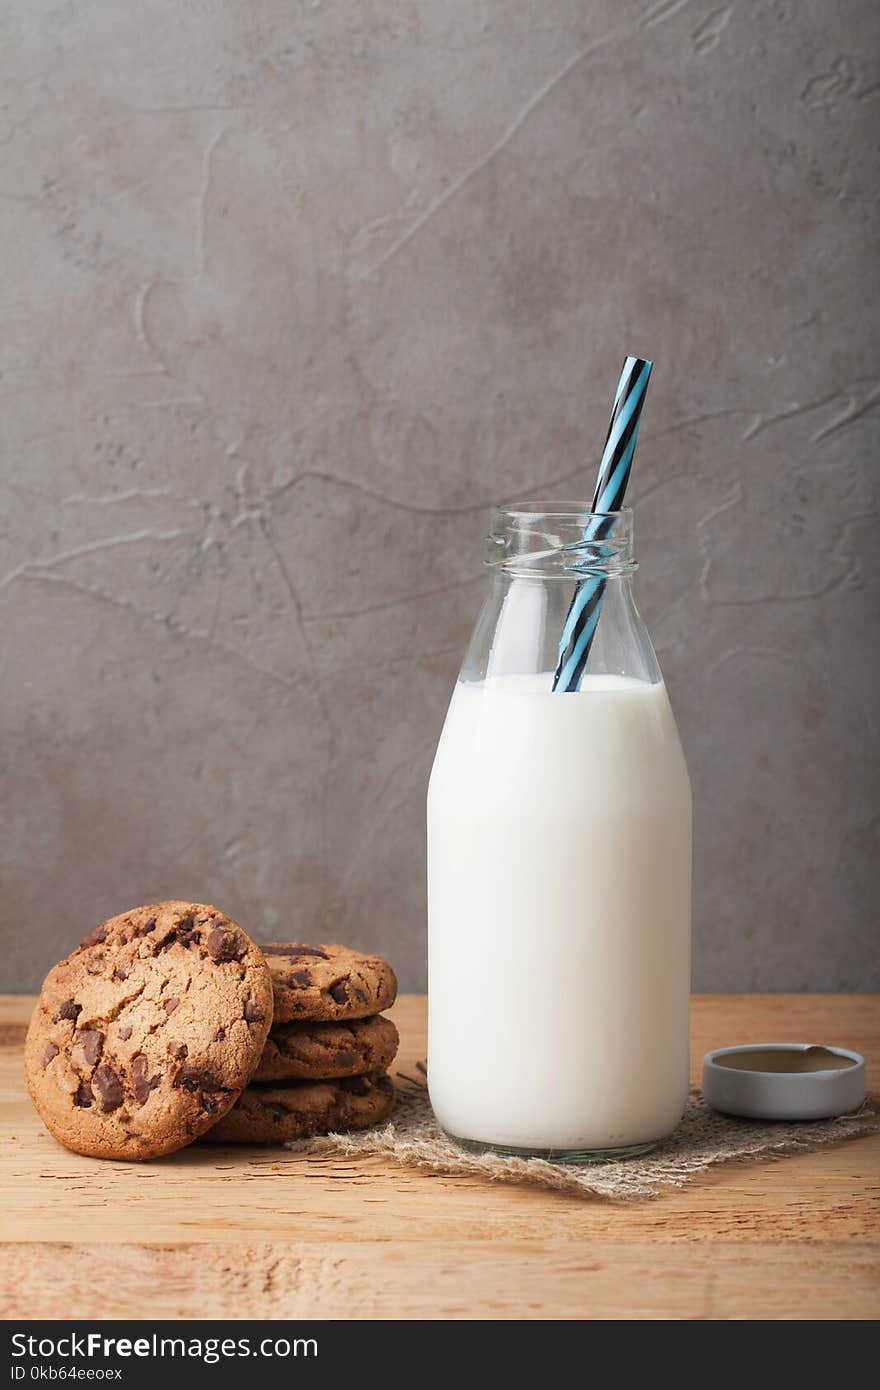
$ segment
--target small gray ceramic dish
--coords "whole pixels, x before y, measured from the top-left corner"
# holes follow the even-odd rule
[[[731,1115],[764,1120],[799,1121],[830,1118],[857,1110],[864,1101],[866,1090],[864,1058],[858,1053],[840,1048],[804,1043],[770,1043],[717,1049],[706,1054],[703,1060],[702,1085],[704,1098],[714,1109]]]

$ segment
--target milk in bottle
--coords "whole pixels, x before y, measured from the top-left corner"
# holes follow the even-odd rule
[[[600,624],[579,691],[553,692],[553,656],[574,584],[571,547],[589,520],[574,504],[539,504],[500,513],[491,542],[492,585],[450,704],[432,771],[428,800],[429,1010],[429,1091],[438,1120],[449,1135],[476,1147],[577,1159],[641,1149],[676,1128],[688,1088],[688,1011],[690,980],[691,796],[688,775],[667,692],[630,590],[633,561],[631,514],[623,511],[597,563],[605,588]]]

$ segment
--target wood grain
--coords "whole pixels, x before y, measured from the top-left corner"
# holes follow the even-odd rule
[[[21,1076],[21,1041],[31,1001],[0,998],[0,1104],[2,1108],[0,1310],[5,1317],[241,1317],[866,1318],[880,1315],[880,1135],[777,1162],[720,1166],[689,1187],[634,1205],[603,1203],[465,1177],[441,1177],[395,1166],[382,1158],[351,1161],[277,1151],[194,1148],[145,1165],[100,1162],[68,1153],[51,1139],[32,1110]],[[807,1039],[853,1046],[869,1057],[869,1084],[880,1061],[880,1000],[875,996],[703,996],[693,1001],[693,1068],[708,1047],[774,1038]],[[410,995],[392,1011],[402,1036],[399,1070],[407,1073],[425,1053],[425,1000]]]

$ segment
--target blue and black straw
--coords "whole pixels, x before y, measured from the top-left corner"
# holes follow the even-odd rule
[[[591,508],[592,518],[584,536],[585,543],[600,541],[610,534],[622,505],[630,473],[644,399],[653,363],[644,359],[627,357],[619,381]],[[553,684],[553,691],[569,692],[579,690],[598,622],[606,581],[597,575],[586,578],[577,588],[568,613],[560,641],[558,661]]]

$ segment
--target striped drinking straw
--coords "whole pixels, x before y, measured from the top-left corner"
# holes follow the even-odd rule
[[[619,380],[591,508],[594,515],[584,534],[585,542],[604,540],[610,533],[615,519],[602,514],[618,512],[622,505],[631,468],[643,404],[653,363],[647,360],[627,357]],[[552,690],[564,692],[578,691],[597,626],[606,582],[599,576],[589,576],[578,585],[563,628]]]

